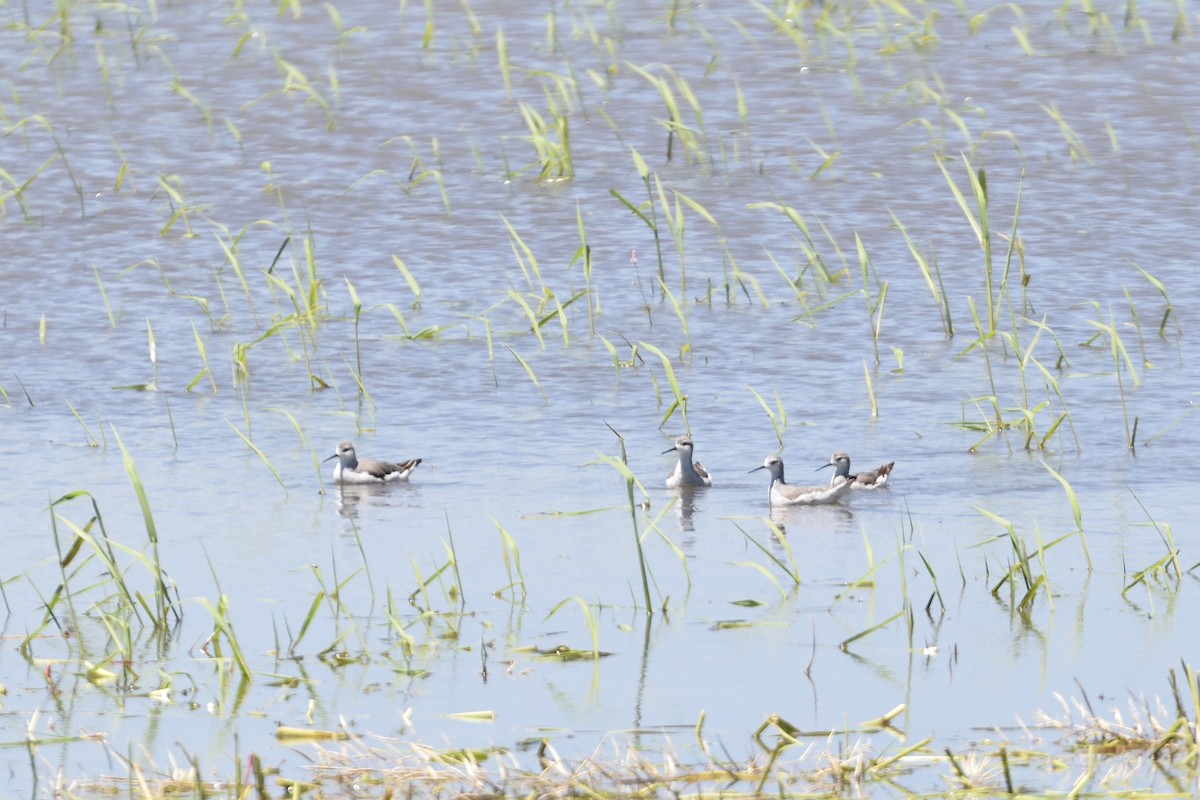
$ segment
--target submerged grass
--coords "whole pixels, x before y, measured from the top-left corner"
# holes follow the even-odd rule
[[[498,28],[495,31],[496,76],[477,65],[491,63],[485,54],[491,40],[466,1],[452,11],[425,1],[413,45],[421,50],[420,66],[426,74],[469,64],[478,81],[503,86],[506,108],[537,162],[507,175],[523,173],[540,185],[528,201],[536,213],[539,228],[501,216],[522,278],[509,285],[496,304],[469,319],[481,321],[485,335],[478,343],[492,361],[493,332],[488,314],[501,305],[520,321],[518,335],[528,342],[530,333],[545,350],[546,332],[560,326],[564,349],[572,344],[569,329],[581,310],[573,303],[586,297],[588,333],[605,349],[594,348],[618,385],[625,370],[648,376],[665,409],[658,426],[665,427],[678,412],[690,432],[688,399],[674,370],[701,366],[692,345],[689,310],[698,286],[710,312],[723,291],[726,305],[734,305],[740,292],[753,314],[769,314],[778,301],[764,292],[752,258],[744,256],[736,225],[701,192],[709,191],[696,177],[710,178],[709,171],[730,181],[761,177],[778,185],[779,170],[809,181],[819,191],[854,177],[858,165],[850,164],[833,124],[836,115],[822,108],[830,144],[809,142],[812,152],[781,154],[754,141],[758,134],[752,110],[763,98],[760,86],[739,81],[731,52],[705,26],[702,7],[671,1],[649,25],[650,35],[663,36],[663,54],[693,35],[710,50],[702,80],[667,64],[638,66],[621,56],[623,20],[618,4],[572,4],[545,12],[546,39],[519,53]],[[1036,774],[1062,773],[1064,760],[1058,755],[982,740],[971,748],[941,749],[929,739],[904,744],[887,732],[905,710],[901,707],[844,729],[806,732],[776,713],[770,716],[756,734],[753,755],[736,758],[713,747],[696,730],[699,753],[649,752],[640,741],[605,758],[561,759],[547,739],[530,747],[537,750],[538,764],[521,763],[517,754],[498,749],[441,749],[365,739],[349,725],[345,731],[282,725],[275,734],[282,741],[342,739],[346,750],[317,749],[313,763],[298,775],[291,766],[263,768],[263,760],[235,754],[232,784],[238,797],[256,792],[265,798],[272,791],[267,782],[292,794],[361,792],[364,785],[386,794],[625,797],[632,794],[788,797],[907,792],[914,780],[930,795],[949,786],[962,795],[1015,794],[1046,781]],[[293,233],[284,199],[302,199],[306,182],[262,162],[263,191],[269,203],[278,203],[279,222],[261,220],[237,230],[205,217],[222,206],[206,203],[207,189],[192,174],[146,171],[143,156],[127,159],[119,146],[119,172],[112,190],[121,199],[136,191],[135,179],[147,175],[160,214],[154,227],[171,250],[166,258],[138,263],[155,269],[168,297],[208,322],[207,335],[189,318],[200,366],[186,386],[189,393],[208,385],[212,394],[195,402],[215,403],[221,381],[210,364],[210,351],[231,356],[246,432],[228,423],[288,491],[280,473],[251,441],[251,361],[259,356],[304,364],[311,390],[337,389],[321,350],[338,345],[351,332],[344,319],[332,324],[322,273],[318,270],[317,239],[310,226],[302,247],[281,260]],[[961,353],[982,358],[988,388],[967,403],[980,411],[981,422],[963,423],[984,436],[974,448],[996,438],[1033,451],[1068,447],[1066,430],[1074,436],[1075,449],[1082,449],[1066,400],[1068,356],[1047,319],[1035,320],[1019,227],[1020,183],[1008,237],[991,230],[995,199],[980,163],[997,163],[992,175],[1006,175],[1002,154],[984,149],[988,137],[1005,135],[1002,131],[973,136],[973,109],[955,108],[936,74],[904,86],[913,102],[933,105],[938,123],[923,120],[940,155],[947,141],[935,139],[961,134],[967,143],[960,162],[966,174],[952,178],[958,159],[937,162],[983,258],[982,284],[977,274],[968,281],[982,289],[979,305],[968,297],[975,338]],[[121,460],[136,495],[149,544],[135,549],[109,539],[97,500],[83,492],[70,493],[51,504],[59,588],[45,597],[46,619],[21,645],[27,654],[45,626],[54,625],[76,637],[67,642],[79,650],[80,673],[95,686],[108,685],[122,676],[136,649],[137,626],[173,628],[182,620],[179,590],[163,569],[158,535],[145,488],[120,437]],[[948,292],[925,221],[890,213],[919,271],[880,273],[862,238],[854,232],[861,288],[854,285],[854,260],[837,227],[799,212],[800,202],[787,197],[748,207],[771,211],[789,236],[795,236],[795,254],[767,259],[787,284],[788,305],[804,312],[794,319],[827,335],[832,310],[845,300],[862,297],[871,344],[871,364],[862,359],[872,417],[879,416],[880,346],[889,344],[883,313],[904,314],[903,334],[929,326],[934,307],[908,301],[906,281],[926,286],[946,337],[954,337],[952,313],[962,314],[960,299]],[[438,554],[430,568],[424,559],[412,558],[414,581],[412,593],[394,594],[389,585],[382,608],[387,631],[386,655],[374,652],[363,620],[376,610],[376,589],[351,510],[346,523],[353,528],[363,567],[339,577],[336,562],[330,580],[316,567],[302,574],[318,582],[294,635],[284,614],[284,640],[276,647],[296,660],[296,672],[302,675],[302,645],[318,638],[322,624],[333,628],[316,659],[331,670],[391,658],[396,675],[413,682],[423,677],[419,658],[440,648],[463,647],[474,610],[467,610],[458,554],[447,522],[446,556]],[[758,56],[777,55],[771,49],[779,39],[804,63],[805,80],[833,73],[865,101],[871,89],[858,84],[857,62],[874,54],[924,53],[939,44],[937,12],[909,5],[752,3],[761,19],[726,21]],[[1195,779],[1196,708],[1200,707],[1195,675],[1186,664],[1182,689],[1172,673],[1176,715],[1168,710],[1143,715],[1139,726],[1093,714],[1070,731],[1095,730],[1095,736],[1080,736],[1088,761],[1066,759],[1078,772],[1071,794],[1108,792],[1108,785],[1094,779],[1097,764],[1126,752],[1150,753],[1157,764],[1168,763]],[[276,87],[238,110],[245,116],[259,105],[279,106],[298,124],[315,113],[331,130],[339,113],[341,91],[335,62],[322,65],[316,50],[303,63],[291,59],[281,45],[302,15],[301,3],[286,0],[279,7],[278,29],[252,30],[249,16],[239,5],[227,21],[238,37],[231,58],[261,57],[276,69]],[[419,282],[399,256],[387,290],[396,303],[368,306],[362,300],[380,291],[377,276],[361,263],[345,266],[357,271],[342,278],[352,306],[353,358],[344,360],[362,402],[374,405],[365,385],[364,366],[372,367],[370,346],[359,337],[372,308],[389,308],[406,337],[414,342],[452,334],[454,325],[414,323],[411,333],[405,315],[414,318],[446,314],[447,296],[440,294],[449,278],[425,267]],[[1004,572],[988,579],[988,588],[998,600],[1007,594],[1008,606],[1028,626],[1030,615],[1041,604],[1052,607],[1063,584],[1051,585],[1048,551],[1058,543],[1077,538],[1090,571],[1081,503],[1067,479],[1045,465],[1066,493],[1075,527],[1045,542],[1038,530],[1026,534],[1021,521],[978,510],[1005,531],[993,541],[1003,546]],[[11,200],[28,224],[40,224],[56,178],[69,198],[72,188],[86,219],[82,185],[71,167],[77,157],[60,141],[49,119],[28,117],[15,124],[4,123],[10,141],[52,138],[54,149],[14,174],[0,170],[0,213]],[[220,711],[228,720],[245,713],[246,684],[266,675],[253,660],[264,648],[234,624],[232,601],[218,582],[216,600],[200,600],[211,619],[211,635],[198,649],[219,659],[221,681],[240,674],[244,685],[218,688]],[[633,203],[614,188],[611,196],[645,228],[634,223],[634,242],[615,244],[613,230],[595,212],[583,175],[595,180],[588,152],[597,130],[615,137],[646,191],[642,202]],[[653,531],[675,552],[691,587],[688,559],[697,553],[677,546],[662,529],[661,520],[679,508],[672,497],[652,520],[644,509],[650,499],[624,458],[601,457],[625,482],[639,574],[630,582],[641,597],[632,604],[651,616],[657,608],[675,613],[662,596],[654,602],[648,536]],[[946,609],[933,565],[919,549],[921,565],[904,561],[911,544],[902,544],[897,552],[902,601],[880,616],[873,607],[840,643],[843,653],[873,641],[867,637],[906,623],[911,651],[915,612],[907,582],[931,582],[926,615],[936,614],[935,604]],[[406,136],[384,142],[406,142],[409,150],[392,185],[403,204],[420,198],[417,188],[437,183],[444,209],[440,222],[451,213],[450,197],[470,190],[468,169],[451,162],[443,172],[442,145],[433,137],[431,156]],[[1096,336],[1114,367],[1128,450],[1137,444],[1138,417],[1131,406],[1140,377],[1126,348],[1124,327],[1111,310],[1095,302]],[[765,537],[742,532],[745,544],[766,559],[746,564],[766,577],[786,600],[800,594],[802,569],[781,526],[767,519]],[[666,112],[657,125],[666,134],[665,152],[653,167],[623,139],[622,93],[650,93]],[[581,264],[583,288],[559,286],[563,260],[546,253],[540,265],[533,250],[552,240],[554,191],[577,189],[574,222],[579,243],[566,271]],[[1139,586],[1178,593],[1186,571],[1170,524],[1149,519],[1164,544],[1151,563],[1125,577],[1124,594]],[[227,785],[206,784],[196,757],[172,777],[170,769],[140,775],[134,758],[119,757],[135,777],[129,781],[129,794],[228,792]],[[1161,318],[1134,306],[1133,295],[1126,293],[1145,371],[1155,355],[1153,338],[1142,336],[1142,319],[1164,339],[1172,327],[1182,337],[1179,311],[1158,279],[1137,267],[1164,302]],[[494,591],[516,614],[528,602],[539,576],[530,571],[528,587],[516,538],[496,521],[507,583]],[[614,324],[627,311],[620,300],[640,294],[648,326],[653,326],[664,313],[684,344],[674,356],[637,339],[646,335]],[[39,48],[53,38],[56,70],[69,61],[74,39],[86,40],[67,3],[27,38]],[[601,621],[613,606],[572,595],[549,613],[576,604],[591,636],[591,649],[546,651],[543,655],[567,661],[574,658],[598,660]],[[1046,43],[1018,6],[993,9],[961,21],[972,36],[1003,13],[1017,18],[1012,33],[1025,54],[1040,52]],[[1097,47],[1113,47],[1121,41],[1110,20],[1089,3],[1059,10],[1063,36],[1082,18]],[[93,268],[109,331],[125,332],[125,310],[143,299]],[[211,144],[216,110],[199,97],[194,76],[178,74],[162,86],[195,117],[198,115]],[[706,106],[728,73],[736,92],[736,112],[741,128],[731,140],[704,125],[717,117]],[[256,272],[242,236],[255,225],[283,228],[287,234],[267,269]],[[171,329],[158,317],[145,316],[152,366],[149,382],[128,388],[166,391],[179,386],[160,386],[157,329],[164,349],[162,380],[170,381],[166,331]],[[474,153],[478,175],[495,178],[496,164],[488,154],[491,134],[456,129],[453,146],[444,151]],[[119,68],[111,35],[113,9],[101,8],[96,14],[97,55],[111,104],[110,69]],[[129,49],[137,64],[157,48],[151,16],[129,8]],[[1084,169],[1093,164],[1082,138],[1067,123],[1052,101],[1041,106],[1059,127],[1070,159]],[[344,28],[339,10],[323,8],[331,23],[320,27],[333,38],[333,52],[349,57],[366,28]],[[503,343],[546,402],[563,376],[540,366],[540,377],[512,344]],[[781,448],[788,418],[777,391],[773,403],[745,384],[768,417]],[[652,235],[657,256],[657,276],[645,287],[638,272],[635,247]],[[866,529],[867,571],[832,603],[874,589],[880,562],[875,561]],[[50,350],[61,344],[59,320],[34,311],[38,344]],[[92,449],[107,445],[102,424],[97,438],[74,407],[69,407]],[[568,56],[576,41],[586,45],[598,60],[577,68]],[[695,244],[687,223],[699,220],[702,234],[719,239],[710,253]],[[270,408],[286,415],[312,457],[319,485],[320,463],[292,411]],[[663,242],[678,255],[679,282],[668,280]],[[371,609],[366,614],[352,602],[365,573]],[[952,284],[960,280],[960,253],[942,254]],[[73,501],[91,501],[83,524],[66,519]],[[380,168],[350,183],[347,193],[389,174]],[[24,103],[14,82],[0,117]],[[1174,35],[1190,36],[1188,15],[1181,5]],[[656,355],[663,369],[638,370],[644,354]],[[1145,28],[1145,21],[1132,3],[1125,24]],[[180,267],[205,259],[194,254],[208,252],[209,270],[188,270]],[[281,371],[272,363],[257,389],[266,389]],[[611,257],[613,251],[632,252],[632,270]],[[470,204],[465,214],[456,207],[463,228],[477,222]],[[312,679],[290,676],[278,686],[291,690]],[[455,714],[456,719],[492,719],[492,712]],[[239,127],[226,117],[227,130],[243,148]],[[398,204],[395,215],[407,224],[410,205]],[[708,267],[707,299],[696,273]],[[196,234],[212,224],[216,244]],[[892,345],[900,373],[905,367],[900,346]],[[353,234],[372,235],[377,219]],[[586,90],[590,80],[600,92],[599,103]],[[161,680],[184,683],[187,678],[175,672]],[[652,308],[646,294],[657,287],[658,304]],[[54,740],[31,734],[30,742],[42,745]],[[1008,242],[1002,269],[998,241]],[[351,261],[353,253],[331,253],[339,261]],[[102,629],[103,646],[86,629]],[[479,641],[483,661],[493,643]],[[605,291],[607,318],[601,313],[600,292]],[[313,690],[309,716],[321,697]],[[230,345],[222,338],[230,332],[239,340]],[[194,286],[200,280],[213,280],[211,288]],[[151,575],[152,591],[138,585]],[[19,13],[13,17],[14,30],[22,27]],[[171,407],[163,400],[174,435]],[[970,577],[959,562],[964,587]],[[660,376],[671,392],[660,394]],[[36,68],[36,60],[23,61],[24,68]],[[140,325],[141,311],[128,314]]]
[[[136,471],[120,437],[116,437],[141,506],[150,541],[149,552],[120,543],[110,536],[96,498],[88,492],[80,490],[69,492],[51,503],[51,526],[62,581],[45,603],[46,614],[41,627],[53,621],[71,641],[77,642],[79,659],[94,658],[88,632],[90,619],[98,620],[108,634],[108,646],[116,648],[99,661],[103,664],[119,659],[126,664],[131,657],[136,630],[148,629],[161,645],[182,622],[183,608],[178,589],[159,563],[156,529]],[[87,522],[80,526],[63,515],[67,507],[78,499],[87,499],[91,514]],[[100,581],[81,585],[82,576],[92,571],[94,559],[102,568]],[[152,588],[149,592],[140,587],[133,565],[140,565],[142,572],[150,577]],[[27,655],[41,628],[37,628],[26,636],[21,648]],[[69,625],[63,625],[54,610],[65,603],[70,617]],[[65,549],[59,534],[60,522],[72,536]],[[120,556],[128,558],[128,563],[122,563]]]
[[[909,743],[895,725],[908,711],[903,703],[875,718],[834,730],[805,730],[778,714],[770,714],[737,755],[727,740],[717,747],[706,739],[699,724],[694,747],[666,741],[653,745],[642,731],[635,742],[607,736],[590,755],[569,759],[559,754],[551,738],[540,738],[528,754],[497,747],[473,750],[438,747],[391,737],[363,735],[351,729],[297,729],[296,743],[309,757],[303,770],[283,766],[276,783],[324,794],[341,794],[366,784],[376,787],[387,796],[402,791],[436,799],[484,793],[494,796],[553,796],[583,793],[595,797],[625,797],[633,786],[681,795],[763,796],[766,792],[787,800],[806,797],[881,794],[943,794],[948,785],[964,796],[1013,796],[1030,791],[1048,771],[1061,777],[1056,782],[1071,786],[1071,795],[1144,796],[1145,789],[1122,791],[1121,785],[1140,786],[1143,779],[1165,768],[1174,775],[1169,784],[1185,792],[1196,771],[1200,681],[1186,661],[1170,673],[1167,699],[1130,697],[1124,708],[1099,711],[1086,693],[1071,697],[1056,693],[1059,709],[1037,713],[1034,726],[1003,737],[980,736],[973,744],[939,748],[930,737]],[[146,766],[132,772],[127,782],[157,793],[218,787],[196,774]],[[1046,748],[1043,731],[1058,735],[1058,745]],[[108,780],[91,788],[112,787]]]

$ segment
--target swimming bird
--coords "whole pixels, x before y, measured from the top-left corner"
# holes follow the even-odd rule
[[[371,459],[358,459],[352,442],[347,439],[338,443],[335,454],[323,460],[328,461],[336,458],[340,461],[334,467],[333,479],[334,483],[351,484],[376,484],[397,481],[407,481],[412,473],[423,460],[419,458],[398,463],[393,463]]]
[[[694,444],[690,436],[682,435],[676,438],[674,446],[665,450],[663,454],[674,451],[678,451],[679,457],[675,469],[667,476],[666,483],[667,488],[692,487],[712,487],[712,478],[700,463],[693,461]]]
[[[880,488],[886,485],[895,462],[890,462],[870,471],[850,475],[850,458],[847,452],[839,451],[832,454],[829,461],[817,469],[821,469],[831,466],[836,466],[835,474],[831,477],[830,486],[850,480],[854,488],[860,489],[864,488],[871,489]]]
[[[845,481],[829,486],[818,486],[804,487],[788,485],[784,479],[784,466],[781,457],[772,455],[766,458],[763,465],[749,472],[765,469],[770,470],[771,480],[769,492],[770,506],[807,505],[829,504],[836,502],[850,489],[852,482]]]

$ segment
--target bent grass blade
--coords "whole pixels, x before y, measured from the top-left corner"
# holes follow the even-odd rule
[[[1078,534],[1089,573],[1093,570],[1093,566],[1088,549],[1082,522],[1082,513],[1078,497],[1073,488],[1063,475],[1054,469],[1044,461],[1041,461],[1043,466],[1061,485],[1066,495],[1072,511],[1076,528],[1074,533]]]
[[[162,568],[158,548],[158,534],[145,490],[132,459],[114,425],[112,431],[121,452],[123,465],[133,487],[142,513],[144,524],[151,547],[151,569],[156,585],[154,597],[157,612],[156,617],[161,625],[165,625],[168,608],[173,612],[177,620],[181,617],[178,609],[170,604],[167,578]]]
[[[549,406],[550,402],[548,396],[542,387],[530,365],[507,343],[502,343],[502,346],[508,350],[522,367],[529,378],[541,395],[545,403]]]
[[[644,598],[646,616],[653,615],[653,607],[650,594],[648,569],[642,542],[642,535],[639,529],[634,492],[635,484],[640,489],[644,497],[648,496],[644,489],[634,474],[625,463],[611,456],[600,454],[599,461],[607,464],[614,468],[624,479],[626,483],[628,503],[632,524]]]
[[[515,587],[519,588],[521,600],[526,597],[526,584],[521,565],[519,549],[515,540],[496,519],[491,519],[500,534],[501,538],[503,559],[509,582],[508,585],[494,592],[498,596],[505,591]],[[514,581],[514,571],[516,576]]]
[[[849,646],[853,643],[873,633],[886,627],[896,620],[901,618],[906,614],[906,610],[901,610],[879,623],[855,634],[842,641],[838,644],[838,648],[843,652],[849,652]]]
[[[748,384],[744,386],[758,402],[771,421],[780,451],[784,450],[784,434],[787,428],[787,420],[786,411],[779,396],[778,391],[775,392],[775,399],[776,409],[772,409],[761,395]]]
[[[682,391],[668,357],[659,348],[644,342],[638,342],[637,347],[645,349],[659,358],[671,388],[675,402],[667,411],[659,425],[660,430],[674,413],[676,409],[680,410],[687,433],[691,435],[687,414],[687,397]]]
[[[244,434],[230,421],[226,420],[227,424],[244,443],[247,447],[253,451],[269,470],[287,495],[288,491],[286,486],[281,476],[271,463],[264,453]]]

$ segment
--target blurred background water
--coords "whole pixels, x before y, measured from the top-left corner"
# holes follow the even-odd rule
[[[46,776],[122,775],[128,753],[160,767],[184,752],[218,775],[249,750],[286,764],[296,757],[272,737],[277,724],[398,735],[444,747],[516,746],[548,736],[561,752],[590,753],[605,735],[692,728],[751,753],[750,735],[772,713],[808,730],[844,729],[906,703],[896,728],[958,748],[1085,688],[1103,697],[1166,692],[1166,672],[1193,654],[1190,458],[1195,451],[1193,344],[1197,59],[1188,11],[1168,2],[1086,9],[1069,5],[894,7],[875,4],[671,6],[571,3],[534,7],[498,1],[466,4],[262,5],[3,6],[0,261],[0,452],[10,466],[3,493],[4,738],[84,736],[4,756],[17,784],[44,793]],[[109,538],[145,554],[146,528],[116,440],[119,434],[146,489],[163,567],[178,588],[183,621],[166,638],[104,626],[120,602],[87,546],[66,572],[75,602],[45,607],[64,577],[57,560],[92,513],[83,496],[49,511],[48,503],[76,490],[94,497]],[[781,451],[790,483],[828,481],[814,470],[842,448],[860,469],[896,460],[893,487],[828,508],[770,511],[762,457]],[[337,489],[314,463],[346,437],[367,457],[425,459],[409,486]],[[663,350],[687,399],[687,424],[716,485],[687,498],[661,488],[673,456],[660,454],[685,427],[660,360],[638,341]],[[1023,609],[1024,583],[999,581],[1016,559],[1001,516],[1031,552],[1076,530],[1071,501],[1052,469],[1077,493],[1086,537],[1067,536],[1030,563],[1045,582]],[[569,125],[571,178],[543,181],[528,111]],[[973,211],[969,171],[985,175],[998,335],[989,332],[983,251],[949,181]],[[623,445],[633,474],[657,614],[646,617],[625,482],[600,456],[619,457]],[[206,606],[222,598],[253,677],[240,682]],[[588,621],[575,597],[591,608],[603,660],[539,660],[528,648],[592,647]],[[765,553],[789,561],[767,521],[784,530],[801,582],[796,585]],[[144,565],[120,550],[129,584],[153,593]],[[1133,575],[1167,556],[1169,541],[1184,572]],[[524,592],[506,555],[502,530],[516,543]],[[87,668],[108,658],[117,681],[97,681]],[[755,392],[786,421],[782,444]],[[653,231],[620,198],[658,222],[663,283]],[[932,289],[905,239],[936,269]],[[681,109],[672,138],[662,91]],[[446,716],[489,709],[486,725]],[[579,257],[582,227],[590,250],[590,277]],[[900,615],[841,651],[838,643]],[[521,301],[543,322],[535,336]]]

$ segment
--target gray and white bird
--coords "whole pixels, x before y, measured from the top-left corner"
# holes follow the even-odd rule
[[[884,487],[887,483],[895,462],[890,462],[870,471],[850,474],[850,456],[844,451],[837,451],[832,454],[829,461],[816,469],[820,470],[830,466],[835,466],[835,474],[831,477],[830,486],[849,481],[857,489],[874,489]]]
[[[666,483],[667,488],[692,487],[712,487],[712,478],[700,463],[693,461],[694,445],[690,436],[682,435],[676,438],[674,446],[665,450],[663,454],[675,451],[679,454],[678,461],[673,471],[667,476]]]
[[[347,439],[338,443],[335,453],[324,460],[339,459],[333,471],[333,482],[344,484],[377,484],[398,481],[407,481],[414,470],[422,462],[420,458],[394,463],[372,459],[358,459],[353,443]]]
[[[832,485],[809,486],[805,487],[788,485],[785,481],[783,461],[779,456],[767,456],[762,466],[755,468],[752,472],[763,469],[770,470],[771,482],[769,490],[769,502],[771,506],[811,505],[830,504],[836,502],[850,490],[851,482],[845,481]]]

